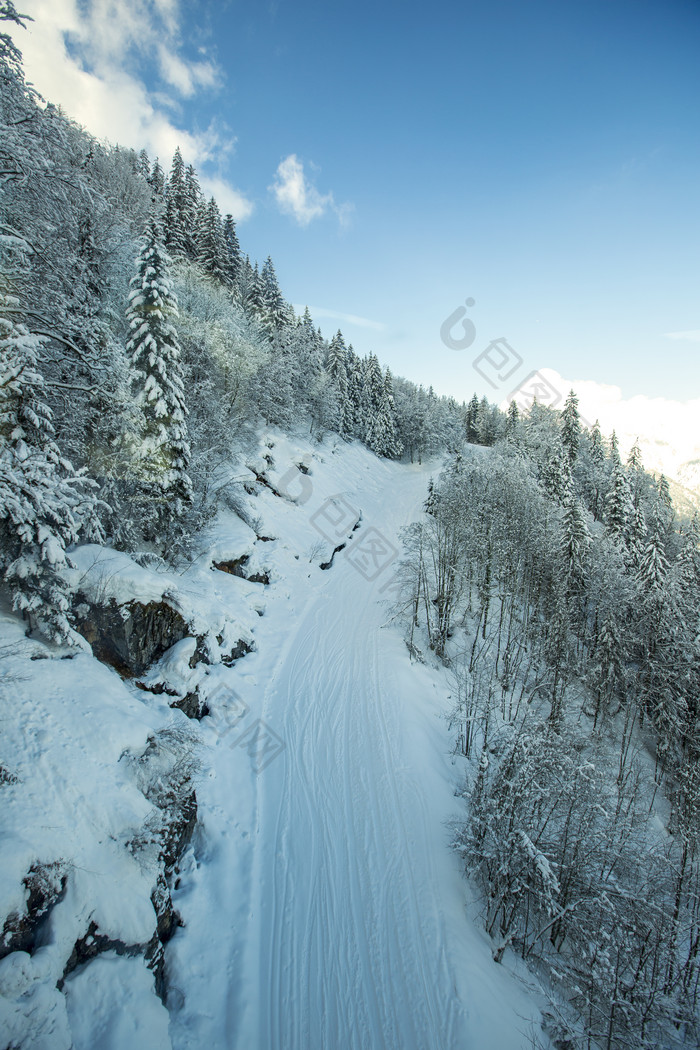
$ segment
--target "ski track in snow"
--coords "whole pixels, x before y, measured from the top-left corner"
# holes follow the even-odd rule
[[[238,865],[246,874],[227,888],[235,902],[228,913],[219,887],[204,926],[221,934],[181,951],[180,983],[189,999],[206,998],[198,1017],[191,1002],[170,1025],[175,1050],[205,1046],[210,1050],[444,1050],[528,1045],[511,1019],[507,1038],[498,1042],[500,978],[485,981],[487,1008],[477,1007],[475,1019],[464,991],[464,955],[452,950],[461,930],[447,930],[443,899],[445,861],[457,867],[448,850],[448,835],[428,801],[420,764],[402,747],[405,703],[396,659],[409,661],[394,628],[381,629],[388,612],[378,595],[392,568],[369,584],[341,553],[326,573],[314,568],[309,598],[286,616],[287,634],[274,663],[262,650],[238,664],[242,676],[252,667],[263,696],[259,714],[287,744],[282,754],[252,780],[248,795],[250,833],[227,847],[249,852]],[[363,503],[363,528],[375,524],[399,548],[398,529],[419,515],[427,484],[426,470],[407,469],[391,477],[391,498],[387,500],[380,471]],[[198,985],[186,973],[192,957],[208,951],[210,969],[227,974],[226,1003],[215,1005],[199,958]],[[243,807],[245,791],[231,802],[232,783],[221,763],[231,762],[231,751],[218,749],[221,806],[234,814]],[[219,942],[230,938],[229,957]],[[268,663],[259,675],[262,654]],[[457,921],[469,926],[463,911]]]
[[[266,714],[284,715],[287,766],[282,777],[261,782],[261,823],[276,827],[274,836],[260,835],[254,883],[258,890],[254,913],[260,918],[259,1034],[255,1045],[262,1047],[375,1047],[430,1048],[454,1045],[454,1001],[440,1001],[439,990],[452,988],[443,958],[433,950],[443,941],[439,917],[431,906],[431,857],[418,858],[408,846],[407,821],[419,841],[426,819],[419,792],[407,792],[396,769],[398,758],[388,728],[398,716],[396,700],[379,672],[378,617],[361,610],[348,625],[346,607],[329,615],[329,595],[325,592],[308,613],[266,703]],[[361,596],[367,585],[349,565],[343,565],[341,584]]]

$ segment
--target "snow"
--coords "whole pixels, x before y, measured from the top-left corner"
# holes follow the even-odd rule
[[[411,662],[384,600],[396,571],[400,526],[418,517],[436,462],[410,466],[379,460],[358,444],[314,443],[270,431],[261,440],[260,467],[284,499],[263,486],[250,504],[264,542],[234,514],[224,510],[202,539],[201,555],[181,574],[144,568],[123,553],[89,544],[71,551],[70,582],[91,600],[170,601],[209,645],[214,659],[241,637],[256,648],[233,665],[189,666],[194,637],[175,644],[145,678],[183,692],[197,684],[211,711],[198,726],[168,707],[168,698],[137,690],[83,651],[76,655],[26,639],[16,617],[0,616],[1,642],[14,650],[6,660],[0,762],[18,781],[2,785],[0,883],[2,915],[24,907],[23,877],[34,862],[62,861],[68,874],[65,896],[54,907],[34,955],[17,952],[0,961],[0,1029],[22,1046],[48,1050],[152,1050],[316,1050],[453,1050],[468,1047],[520,1050],[539,1026],[539,998],[510,957],[495,965],[489,940],[472,917],[476,907],[451,846],[450,821],[463,813],[464,760],[454,757],[446,719],[452,705],[440,670]],[[201,740],[197,830],[181,864],[172,900],[184,923],[166,947],[167,1012],[142,958],[103,953],[70,974],[61,993],[56,987],[73,944],[93,920],[111,938],[138,945],[152,936],[155,856],[125,848],[153,811],[141,790],[135,761],[155,734],[170,725],[187,726]],[[245,556],[250,570],[269,573],[268,587],[212,569],[213,563]],[[329,571],[318,567],[344,542]]]
[[[153,994],[153,979],[142,958],[122,957],[107,951],[66,981],[67,1012],[73,1040],[73,1050],[122,1050],[126,1047],[154,1050],[169,1050],[168,1012]],[[115,989],[120,991],[115,997]]]

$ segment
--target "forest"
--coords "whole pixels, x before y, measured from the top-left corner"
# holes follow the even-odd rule
[[[609,1048],[696,1045],[700,939],[699,770],[698,697],[700,693],[700,555],[698,521],[676,518],[665,479],[644,472],[636,445],[623,465],[615,439],[582,427],[573,392],[560,413],[535,404],[524,420],[511,405],[505,434],[485,456],[457,455],[428,493],[425,521],[408,526],[398,615],[405,623],[410,652],[421,661],[430,650],[448,667],[453,686],[456,750],[471,760],[465,791],[470,816],[455,828],[455,847],[481,888],[484,921],[498,961],[509,946],[557,985],[578,1019],[560,1015],[555,1026],[562,1044]]]

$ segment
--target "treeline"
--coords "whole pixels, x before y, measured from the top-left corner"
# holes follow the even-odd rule
[[[360,358],[339,333],[325,341],[307,309],[300,318],[282,295],[271,258],[260,267],[243,254],[234,220],[203,195],[195,169],[176,151],[167,174],[145,154],[98,142],[25,83],[20,51],[4,31],[0,44],[0,570],[28,624],[55,639],[70,637],[70,597],[61,578],[67,548],[80,540],[104,541],[150,558],[181,555],[222,498],[232,498],[226,465],[234,454],[246,449],[260,423],[301,428],[320,438],[326,431],[362,441],[380,456],[417,458],[456,446],[463,437],[466,407],[390,374],[372,354]],[[11,0],[0,0],[0,23],[24,25]]]
[[[623,465],[616,442],[581,426],[573,393],[561,414],[536,405],[525,420],[512,407],[506,434],[488,455],[457,456],[428,494],[425,519],[408,528],[401,607],[408,618],[408,644],[417,657],[426,644],[450,667],[456,701],[454,716],[458,750],[473,760],[467,790],[471,815],[455,836],[469,873],[482,888],[484,920],[498,960],[509,946],[547,973],[576,1012],[561,1018],[557,1036],[571,1046],[655,1048],[698,1044],[698,983],[700,979],[700,632],[700,536],[697,522],[677,521],[665,482],[644,472],[636,446]]]

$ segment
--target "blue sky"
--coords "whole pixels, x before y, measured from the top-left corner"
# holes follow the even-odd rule
[[[297,305],[309,304],[327,335],[339,326],[361,354],[373,349],[394,371],[462,399],[476,391],[498,401],[510,391],[491,369],[492,384],[473,369],[474,358],[493,340],[504,336],[523,364],[512,374],[514,386],[532,370],[548,367],[567,377],[620,386],[624,398],[640,394],[683,400],[700,396],[700,206],[700,62],[700,5],[694,0],[530,0],[497,0],[429,5],[292,2],[256,4],[143,0],[30,0],[22,6],[37,18],[29,47],[21,39],[28,72],[45,94],[98,134],[165,154],[179,141],[222,199],[240,214],[239,234],[244,249],[261,261],[272,255],[285,296]],[[469,298],[476,337],[468,348],[450,351],[440,339],[441,323]]]

